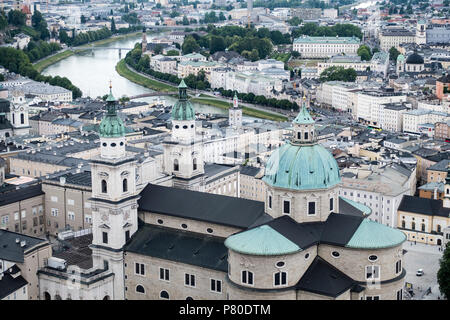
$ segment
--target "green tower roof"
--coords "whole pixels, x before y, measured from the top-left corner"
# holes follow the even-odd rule
[[[105,116],[102,120],[99,126],[99,133],[101,137],[111,138],[114,137],[120,137],[125,136],[125,127],[121,118],[117,116],[116,107],[116,101],[112,93],[112,89],[110,85],[110,92],[106,100],[107,104],[107,112]]]
[[[182,80],[178,87],[179,89],[179,99],[174,105],[172,109],[172,119],[175,120],[195,120],[195,113],[194,109],[192,105],[188,100],[187,91],[187,87],[184,81],[185,80]]]
[[[294,119],[293,123],[300,124],[314,124],[315,122],[312,118],[308,111],[306,107],[306,100],[307,99],[303,98],[303,102],[302,107],[299,113],[295,119]]]
[[[367,249],[376,249],[393,247],[402,244],[406,239],[406,235],[401,231],[384,225],[367,219],[364,219],[361,223],[356,231],[350,240],[345,246],[350,248]]]
[[[300,247],[269,226],[267,224],[259,227],[233,235],[225,240],[225,246],[232,250],[243,254],[258,255],[278,255],[291,254],[302,250]]]

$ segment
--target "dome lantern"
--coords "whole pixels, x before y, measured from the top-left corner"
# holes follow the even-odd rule
[[[306,106],[306,98],[304,95],[302,106],[299,113],[293,122],[293,131],[292,143],[297,144],[310,144],[316,142],[315,133],[315,122],[309,113]]]

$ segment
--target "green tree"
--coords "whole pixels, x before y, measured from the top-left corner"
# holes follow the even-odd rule
[[[200,47],[195,39],[191,36],[187,36],[184,41],[182,47],[182,51],[183,55],[199,51],[200,49]]]
[[[226,47],[224,38],[222,36],[218,36],[212,35],[210,39],[210,45],[209,43],[210,53],[213,54],[216,52],[225,50]]]
[[[0,30],[4,30],[8,25],[8,20],[6,16],[4,11],[1,11],[0,14]]]
[[[354,82],[356,79],[357,75],[356,71],[352,68],[348,68],[340,67],[333,66],[326,69],[322,72],[320,76],[320,80],[321,82],[332,81],[337,81]]]
[[[398,56],[400,53],[395,47],[391,47],[391,49],[389,51],[389,56],[391,61],[396,61]]]
[[[166,56],[177,56],[179,55],[179,51],[177,50],[169,50],[168,52],[167,50]]]
[[[86,23],[87,20],[85,16],[83,15],[81,15],[80,20],[81,25],[82,24]]]
[[[111,18],[111,31],[112,33],[116,33],[117,31],[114,18]]]
[[[24,26],[26,22],[26,15],[20,11],[18,10],[10,10],[8,13],[8,23],[14,26],[21,27],[19,26]]]
[[[440,260],[440,267],[437,274],[437,278],[439,286],[440,291],[448,300],[450,297],[450,245],[447,244],[442,257]]]
[[[290,19],[287,22],[292,26],[297,26],[301,24],[302,23],[302,19],[301,19],[298,17],[294,17]]]
[[[357,53],[361,58],[361,60],[365,61],[369,61],[372,57],[371,51],[370,47],[369,47],[365,45],[362,45],[358,48]]]

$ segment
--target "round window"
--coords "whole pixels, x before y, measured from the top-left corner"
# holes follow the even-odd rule
[[[191,125],[191,128],[194,128],[194,125]]]
[[[120,146],[123,146],[124,144],[124,142],[120,142]]]
[[[276,266],[279,267],[284,267],[285,266],[285,262],[281,261],[280,261],[276,263]]]
[[[186,224],[182,224],[181,226],[184,230],[185,228],[186,230],[187,226]]]
[[[369,261],[374,262],[379,258],[375,255],[370,255],[368,258]]]
[[[116,143],[111,143],[111,147],[115,147],[116,145]]]
[[[157,220],[158,224],[163,224],[163,220],[159,219]]]
[[[311,254],[307,253],[305,255],[305,260],[309,259],[310,255]]]
[[[338,258],[340,256],[339,252],[335,251],[334,250],[331,254],[333,257]]]
[[[107,143],[104,142],[102,145],[105,147],[107,146]]]
[[[213,233],[213,229],[209,228],[207,228],[207,232],[209,233]]]
[[[178,129],[179,129],[179,125],[175,125],[175,128]]]
[[[185,125],[184,124],[183,129],[187,129],[188,127],[189,126]]]

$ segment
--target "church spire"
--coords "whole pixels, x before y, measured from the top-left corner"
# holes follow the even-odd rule
[[[306,96],[303,96],[302,106],[299,113],[293,122],[294,132],[293,139],[292,137],[292,142],[297,144],[300,143],[311,143],[315,142],[315,121],[311,116],[307,109],[306,102]]]

